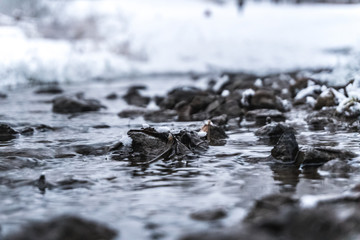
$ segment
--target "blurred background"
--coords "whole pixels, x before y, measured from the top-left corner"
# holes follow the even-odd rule
[[[0,5],[0,87],[7,87],[30,82],[63,82],[86,81],[96,79],[114,79],[143,76],[198,74],[214,74],[225,71],[265,73],[307,68],[331,67],[336,69],[334,79],[342,79],[351,70],[352,74],[358,71],[359,62],[358,51],[360,47],[360,9],[359,0],[302,0],[280,1],[206,0],[124,0],[120,1],[110,0],[1,0]]]

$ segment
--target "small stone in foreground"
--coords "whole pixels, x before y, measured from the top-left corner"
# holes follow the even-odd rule
[[[97,223],[93,221],[85,220],[78,217],[72,216],[61,216],[50,220],[46,222],[34,222],[25,227],[19,232],[8,236],[3,239],[6,240],[73,240],[98,240],[100,239],[105,240],[109,240],[113,239],[117,235],[115,231],[107,227]]]

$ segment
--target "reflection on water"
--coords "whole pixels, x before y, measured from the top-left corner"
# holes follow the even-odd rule
[[[94,83],[87,85],[64,86],[67,92],[85,91],[87,96],[101,100],[108,108],[100,113],[92,113],[69,117],[52,113],[49,101],[53,97],[32,94],[34,89],[25,89],[18,92],[11,92],[8,99],[3,100],[1,121],[9,123],[17,130],[29,126],[45,124],[55,129],[34,130],[34,136],[22,136],[7,142],[0,142],[0,223],[3,234],[13,231],[28,221],[44,219],[64,213],[76,214],[105,223],[120,231],[121,239],[173,239],[185,232],[213,228],[221,228],[238,223],[245,213],[253,204],[254,200],[271,193],[285,192],[297,195],[328,193],[338,193],[346,190],[348,185],[359,181],[359,176],[351,172],[346,175],[320,174],[317,168],[300,168],[272,164],[268,159],[272,146],[258,139],[253,133],[256,128],[252,126],[243,127],[228,132],[229,138],[226,146],[213,146],[204,154],[191,159],[176,162],[168,161],[159,161],[147,166],[140,166],[130,161],[117,161],[107,160],[106,147],[122,140],[130,128],[139,128],[145,121],[141,118],[131,120],[118,118],[116,114],[127,106],[122,99],[109,101],[104,96],[115,91],[120,95],[126,92],[125,83]],[[339,146],[358,152],[359,134],[342,132],[330,134],[324,131],[312,131],[300,124],[296,128],[299,145]],[[227,216],[215,222],[198,221],[190,218],[190,214],[200,210],[217,208],[226,209]],[[150,124],[154,126],[166,126],[174,129],[201,126],[201,122],[183,123],[172,123]],[[38,180],[43,171],[49,185],[39,187]],[[167,81],[160,79],[166,86],[176,85],[178,81]],[[148,95],[154,95],[158,91],[149,85]],[[109,125],[109,128],[93,128],[100,125]],[[358,158],[351,163],[358,166]]]

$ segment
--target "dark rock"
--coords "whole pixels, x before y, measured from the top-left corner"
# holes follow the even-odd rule
[[[106,124],[101,124],[93,126],[93,128],[97,129],[101,129],[110,128],[110,126]]]
[[[7,98],[7,94],[6,94],[2,92],[0,92],[0,99],[4,99]]]
[[[204,221],[212,221],[224,218],[228,215],[227,214],[225,210],[221,208],[217,208],[217,209],[206,210],[200,211],[195,212],[190,215],[191,218],[195,220]]]
[[[132,140],[131,148],[125,146],[121,143],[116,144],[109,149],[111,159],[118,160],[130,160],[136,163],[143,162],[147,164],[160,160],[179,160],[192,155],[201,151],[205,151],[207,148],[207,143],[198,137],[197,133],[183,130],[176,134],[173,134],[169,132],[158,132],[152,128],[144,128],[146,129],[135,130],[131,130],[127,133]]]
[[[92,99],[85,99],[82,94],[75,94],[77,95],[69,96],[62,96],[58,97],[53,100],[53,112],[58,113],[64,114],[71,113],[77,113],[93,111],[98,111],[102,108],[106,108],[105,106],[101,105],[101,104],[98,100]]]
[[[248,121],[255,121],[257,125],[264,125],[266,124],[266,120],[269,116],[270,117],[272,121],[281,122],[281,121],[285,121],[286,118],[285,118],[284,114],[277,110],[267,109],[259,109],[255,110],[252,110],[247,112],[245,116],[245,119]]]
[[[56,129],[48,125],[44,124],[40,124],[35,127],[37,131],[42,132],[53,131]]]
[[[118,113],[118,116],[121,118],[129,118],[133,119],[144,115],[147,111],[143,109],[133,109],[129,110],[124,110]]]
[[[59,188],[64,190],[68,190],[78,188],[89,188],[89,187],[94,184],[86,180],[75,179],[73,178],[68,178],[70,179],[66,179],[56,182],[56,188]]]
[[[16,131],[7,124],[0,124],[0,141],[8,141],[17,137],[18,132]]]
[[[220,127],[215,125],[210,121],[207,122],[201,129],[201,131],[206,133],[206,138],[210,145],[225,145],[226,141],[223,139],[226,139],[228,137],[224,130]]]
[[[60,216],[47,221],[48,222],[35,222],[31,223],[23,228],[20,232],[9,235],[4,238],[4,240],[62,240],[66,239],[71,240],[81,240],[85,239],[90,240],[109,240],[113,239],[117,235],[115,231],[107,227],[92,221],[82,219],[78,217],[70,216]]]
[[[63,93],[63,88],[62,90],[59,86],[53,85],[48,86],[42,87],[35,91],[36,94],[59,94]]]
[[[118,95],[115,93],[110,93],[110,94],[106,96],[106,99],[110,100],[114,100],[118,98]]]
[[[0,165],[0,171],[5,171],[13,169],[30,168],[32,168],[41,165],[40,161],[36,159],[32,158],[17,156],[8,156],[4,154],[5,155],[1,156]]]
[[[0,157],[6,158],[17,157],[28,158],[33,160],[37,160],[52,159],[54,156],[54,150],[46,148],[21,148],[17,149],[2,149],[2,151],[0,151]]]
[[[176,120],[177,112],[174,110],[160,110],[158,111],[148,111],[144,114],[144,118],[145,120],[157,123],[172,121],[174,121]]]
[[[301,153],[298,157],[298,161],[302,163],[304,165],[321,165],[331,160],[335,159],[348,160],[353,158],[357,155],[349,151],[335,148],[325,147],[320,147],[312,148],[314,147],[309,147],[307,148],[301,149]]]
[[[322,167],[321,165],[320,170],[325,171],[332,173],[344,174],[351,173],[359,171],[359,167],[354,166],[346,161],[337,159],[335,159],[325,163]]]
[[[244,220],[245,223],[259,224],[265,219],[271,218],[280,214],[281,211],[286,211],[287,209],[291,209],[299,206],[299,201],[287,195],[281,194],[274,194],[266,196],[261,199],[256,201],[255,204],[248,214]]]
[[[310,130],[323,130],[327,127],[330,126],[334,126],[335,128],[336,121],[335,119],[326,117],[308,117],[306,121],[307,121]]]
[[[130,87],[127,92],[123,97],[123,98],[129,105],[133,105],[141,107],[146,107],[149,103],[151,99],[148,97],[142,96],[139,91],[140,90],[146,88],[143,86],[132,86],[134,87]]]
[[[44,174],[43,174],[33,183],[41,192],[45,192],[46,189],[51,189],[55,186],[54,185],[46,181],[46,178]]]
[[[229,79],[220,87],[219,92],[220,93],[224,91],[222,90],[228,90],[233,91],[239,89],[247,89],[253,87],[254,83],[254,82],[260,77],[255,75],[243,73],[225,73],[222,75],[227,75]]]
[[[204,239],[219,240],[225,239],[234,240],[272,240],[279,239],[283,240],[287,239],[296,240],[308,240],[327,239],[332,240],[355,239],[360,236],[359,226],[360,222],[360,212],[357,207],[359,198],[357,197],[351,200],[347,197],[326,203],[314,208],[302,209],[298,200],[285,195],[275,194],[258,200],[242,224],[216,231],[211,231],[189,234],[181,238],[181,240],[206,240]],[[354,202],[354,207],[348,205],[352,201]],[[340,207],[343,203],[347,203],[344,207]],[[346,210],[346,215],[343,214]]]
[[[309,78],[300,78],[298,79],[297,79],[295,83],[290,86],[290,91],[292,98],[294,98],[300,90],[305,89],[308,85]]]
[[[255,93],[251,98],[250,103],[250,107],[253,109],[276,109],[278,108],[276,100],[276,96],[275,96],[274,92],[265,90],[259,90],[255,92]]]
[[[215,123],[214,124],[219,126],[224,125],[226,124],[228,120],[228,116],[225,114],[224,114],[211,118],[211,122]]]
[[[291,132],[295,133],[295,130],[291,127],[287,125],[280,123],[270,123],[272,124],[268,124],[260,128],[255,131],[255,135],[260,137],[261,138],[268,138],[270,141],[271,142],[276,144],[284,132],[289,131],[293,131]]]
[[[183,156],[191,152],[188,148],[175,138],[175,136],[170,133],[160,133],[151,128],[147,128],[142,130],[131,130],[127,133],[132,140],[132,147],[134,154],[140,156],[140,159],[143,160],[153,162],[162,159],[166,160],[178,156]]]
[[[295,163],[299,149],[297,141],[293,131],[285,131],[277,143],[271,151],[271,156],[282,163],[290,164],[291,163]]]
[[[20,134],[26,136],[30,136],[34,134],[34,128],[30,127],[25,127],[27,128],[24,128],[20,130]]]
[[[107,153],[107,146],[106,146],[95,144],[93,145],[76,145],[71,147],[76,153],[87,156],[92,155],[94,156],[98,156],[103,155]]]
[[[335,95],[331,89],[329,89],[325,91],[317,98],[316,103],[314,107],[315,110],[319,110],[323,108],[323,107],[336,106],[337,104],[336,98]]]
[[[193,97],[200,96],[206,94],[206,92],[205,92],[200,89],[192,87],[179,87],[181,88],[176,88],[170,91],[164,99],[159,104],[160,107],[164,109],[175,109],[175,106],[179,103],[183,101],[187,103],[189,103],[195,98]]]

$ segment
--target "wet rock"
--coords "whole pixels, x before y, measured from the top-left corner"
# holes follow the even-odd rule
[[[201,139],[195,132],[183,130],[175,134],[168,132],[170,131],[159,132],[152,128],[148,127],[143,129],[129,131],[128,135],[132,140],[130,148],[120,143],[115,144],[114,146],[110,147],[109,151],[111,159],[118,160],[124,160],[128,159],[135,162],[143,162],[147,164],[161,160],[179,160],[192,155],[201,151],[205,151],[207,148],[207,142]]]
[[[206,94],[206,92],[205,92],[200,89],[192,87],[180,87],[174,89],[170,91],[164,99],[159,104],[159,106],[163,109],[175,109],[175,106],[179,103],[183,101],[186,103],[190,103],[196,96],[200,96]]]
[[[0,151],[0,157],[21,157],[25,158],[41,160],[48,159],[52,159],[54,155],[54,150],[46,148],[20,148],[18,149],[2,149],[2,151]]]
[[[211,122],[215,123],[214,124],[219,126],[224,125],[226,124],[228,120],[228,116],[225,114],[224,114],[211,118]]]
[[[290,130],[291,131],[285,131],[277,143],[271,151],[271,156],[280,162],[288,164],[295,163],[297,158],[297,155],[299,151],[299,147],[295,137],[294,132]]]
[[[60,216],[47,221],[48,222],[33,222],[23,228],[20,232],[9,235],[4,238],[4,240],[62,240],[66,239],[73,240],[81,240],[85,239],[90,240],[109,240],[114,239],[117,234],[114,230],[93,221],[85,220],[78,217],[72,216]]]
[[[59,94],[63,93],[63,88],[62,90],[59,86],[55,85],[48,85],[50,86],[45,86],[40,88],[35,91],[36,94]]]
[[[94,184],[86,180],[75,179],[73,178],[70,178],[66,179],[56,182],[56,188],[59,188],[64,190],[68,190],[78,188],[89,188],[89,187]]]
[[[5,153],[2,157],[1,155],[0,164],[0,171],[5,171],[13,169],[30,168],[32,168],[41,165],[41,163],[39,160],[32,158],[23,157],[19,156],[7,156]]]
[[[29,136],[33,135],[35,130],[33,129],[35,128],[30,127],[26,127],[20,130],[20,134],[24,136]]]
[[[190,215],[191,218],[195,220],[202,221],[212,221],[221,219],[226,217],[227,216],[227,212],[223,209],[222,208],[218,208],[216,209],[207,210],[199,211],[195,212]]]
[[[143,109],[132,109],[130,110],[124,110],[118,113],[118,116],[121,118],[128,118],[132,119],[142,116],[144,116],[147,111]]]
[[[44,124],[38,124],[40,125],[36,125],[36,127],[35,127],[37,131],[42,132],[53,131],[56,129],[48,125]]]
[[[171,121],[175,121],[178,113],[174,110],[161,110],[157,111],[147,111],[144,115],[144,119],[148,121],[158,123]]]
[[[139,91],[139,90],[146,89],[146,87],[144,86],[133,86],[129,88],[127,92],[123,97],[124,100],[130,105],[134,105],[140,107],[146,107],[149,103],[151,99],[150,97],[146,97],[141,95]]]
[[[206,135],[205,136],[210,145],[225,145],[226,141],[223,139],[226,139],[228,137],[224,130],[221,127],[214,125],[210,120],[201,128],[200,132],[206,133]]]
[[[308,240],[327,239],[331,240],[354,239],[360,237],[360,232],[358,227],[360,222],[360,212],[357,207],[358,198],[349,199],[349,197],[328,202],[316,208],[301,208],[298,200],[282,194],[274,194],[276,195],[267,196],[262,199],[258,200],[242,224],[216,231],[211,231],[189,234],[180,239],[185,240],[200,240],[205,239],[220,240],[224,239],[237,240],[245,240],[249,239],[256,240],[290,239],[295,240]],[[349,207],[349,202],[354,202],[353,207]],[[347,203],[344,207],[340,206]]]
[[[224,91],[224,90],[228,90],[233,91],[239,89],[246,89],[250,88],[254,86],[254,82],[260,77],[252,74],[240,73],[234,73],[226,72],[228,73],[223,73],[223,75],[228,76],[228,81],[227,81],[220,87],[219,91],[220,93]]]
[[[338,159],[334,159],[326,163],[320,167],[320,170],[325,171],[332,173],[343,174],[351,173],[359,171],[359,167],[354,166],[346,161]]]
[[[251,97],[250,104],[250,108],[255,109],[277,109],[281,106],[278,106],[277,102],[276,97],[274,94],[274,92],[265,90],[259,90],[255,92],[255,94]]]
[[[132,140],[132,144],[131,146],[133,150],[134,156],[140,157],[140,159],[150,162],[153,162],[161,159],[165,159],[165,160],[179,156],[183,156],[191,152],[188,148],[175,138],[175,136],[168,132],[160,133],[152,128],[148,128],[141,130],[131,130],[127,133]]]
[[[285,121],[286,118],[285,118],[284,114],[277,110],[263,109],[258,109],[256,110],[252,110],[247,112],[245,116],[245,119],[248,121],[255,121],[257,125],[265,125],[266,123],[266,119],[270,117],[272,121],[281,122],[281,121]]]
[[[244,220],[244,222],[249,223],[256,224],[260,224],[264,219],[271,218],[280,214],[281,211],[286,211],[287,209],[291,209],[299,206],[299,200],[295,199],[288,195],[282,194],[274,194],[266,196],[261,199],[256,201],[255,204]]]
[[[115,93],[111,93],[107,95],[106,98],[106,99],[110,100],[114,100],[118,98],[118,95]]]
[[[45,192],[46,189],[51,189],[55,186],[47,181],[46,182],[46,178],[44,174],[40,174],[42,175],[37,180],[33,182],[33,185],[37,187],[41,192]]]
[[[18,132],[16,131],[7,124],[0,124],[0,141],[8,141],[17,137]]]
[[[7,98],[7,94],[6,94],[2,92],[0,92],[0,99],[4,99]]]
[[[336,106],[337,105],[337,101],[334,93],[333,90],[329,89],[328,89],[321,93],[319,97],[317,98],[316,103],[314,107],[315,110],[319,110],[323,108],[324,107]]]
[[[345,150],[336,148],[326,147],[306,147],[302,149],[301,148],[301,153],[298,157],[298,161],[302,163],[304,165],[321,165],[329,161],[334,159],[349,160],[357,156],[352,152]]]
[[[295,130],[291,127],[287,125],[280,123],[270,123],[272,124],[268,124],[260,128],[255,131],[255,135],[258,136],[263,139],[269,139],[271,143],[272,143],[276,144],[284,132],[289,131],[295,133]]]
[[[327,107],[329,108],[324,108],[318,111],[310,113],[305,119],[305,120],[308,124],[310,129],[313,130],[323,130],[329,126],[333,126],[336,128],[345,128],[344,124],[346,120],[337,116],[336,109],[333,107]]]
[[[64,114],[71,113],[77,113],[93,111],[98,111],[103,108],[107,108],[101,104],[98,100],[92,99],[85,99],[83,95],[84,94],[75,94],[77,95],[69,96],[62,96],[58,97],[53,100],[53,112],[58,113]]]
[[[97,129],[101,129],[110,128],[110,126],[106,124],[101,124],[97,125],[94,125],[93,128]]]
[[[72,149],[78,154],[84,155],[87,156],[91,155],[94,156],[98,156],[103,155],[107,153],[107,145],[99,144],[95,144],[93,145],[79,145],[71,146],[71,150]]]

